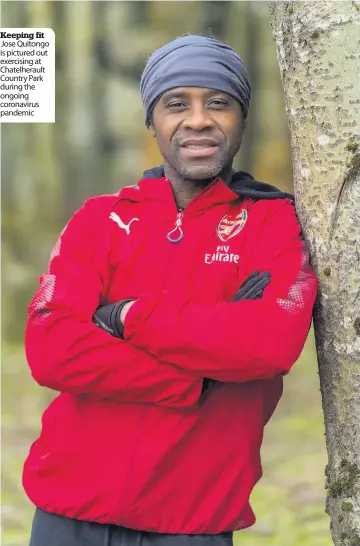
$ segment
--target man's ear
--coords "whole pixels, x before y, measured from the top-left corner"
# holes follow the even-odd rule
[[[148,127],[148,129],[152,137],[156,138],[156,131],[154,126],[152,122],[151,122]]]

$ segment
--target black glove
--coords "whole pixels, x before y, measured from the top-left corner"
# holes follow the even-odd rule
[[[263,296],[263,292],[265,288],[270,282],[271,276],[269,272],[265,272],[260,274],[256,270],[248,276],[239,288],[231,300],[233,302],[243,300],[252,300],[259,299]]]
[[[243,300],[254,300],[259,299],[263,296],[263,292],[265,288],[270,282],[270,278],[271,276],[269,272],[265,272],[261,274],[256,270],[248,276],[239,288],[233,297],[230,301],[233,302]],[[202,394],[207,390],[214,384],[219,383],[215,380],[204,378],[203,385]]]
[[[120,315],[123,308],[126,304],[135,300],[129,299],[112,304],[109,304],[98,307],[92,319],[96,326],[103,329],[110,334],[115,337],[123,338],[124,331],[124,327],[120,320]]]

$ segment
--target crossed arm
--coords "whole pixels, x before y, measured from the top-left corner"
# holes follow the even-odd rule
[[[317,291],[317,279],[309,263],[309,254],[301,236],[301,229],[293,206],[290,201],[284,200],[275,212],[265,222],[254,253],[253,263],[261,272],[268,271],[272,278],[261,299],[234,302],[202,303],[186,303],[177,300],[176,294],[168,292],[141,297],[131,307],[125,320],[124,336],[127,341],[153,355],[161,361],[167,362],[198,377],[204,377],[224,382],[240,382],[269,379],[287,374],[300,355],[311,324],[312,313]]]
[[[120,402],[143,403],[154,403],[177,408],[195,405],[201,394],[203,379],[175,367],[161,362],[154,356],[123,340],[111,336],[92,322],[92,316],[99,303],[102,286],[101,280],[93,264],[92,252],[90,247],[92,239],[89,221],[91,214],[86,205],[72,217],[53,251],[48,272],[40,277],[40,285],[30,305],[25,340],[26,355],[33,377],[40,385],[62,392],[73,394],[84,394],[98,398],[109,398]]]
[[[285,202],[277,214],[269,219],[254,260],[261,272],[269,271],[272,278],[261,299],[203,304],[178,302],[175,294],[167,292],[145,296],[128,305],[122,317],[125,322],[124,340],[110,335],[91,321],[102,289],[101,280],[94,266],[91,249],[84,248],[84,241],[91,241],[89,214],[85,206],[76,213],[61,236],[60,252],[53,252],[48,273],[41,276],[40,286],[29,307],[29,316],[26,333],[26,353],[33,376],[40,384],[59,391],[135,403],[154,403],[172,407],[187,407],[195,404],[200,398],[204,377],[224,382],[240,382],[271,378],[287,373],[300,354],[309,329],[318,281],[309,265],[308,254],[300,235],[300,229],[293,207]]]

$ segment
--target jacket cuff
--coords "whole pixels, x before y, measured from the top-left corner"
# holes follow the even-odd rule
[[[143,295],[138,298],[129,310],[126,316],[124,324],[124,339],[131,342],[136,345],[137,336],[143,326],[160,303],[161,299],[161,294],[155,294]]]

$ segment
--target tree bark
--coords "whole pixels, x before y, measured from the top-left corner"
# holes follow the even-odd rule
[[[326,483],[327,493],[326,510],[330,517],[330,528],[335,546],[360,546],[360,251],[360,1],[327,1],[270,2],[271,23],[284,90],[287,114],[290,127],[297,212],[312,255],[312,262],[319,279],[319,293],[314,312],[314,322],[329,463],[326,469]]]

